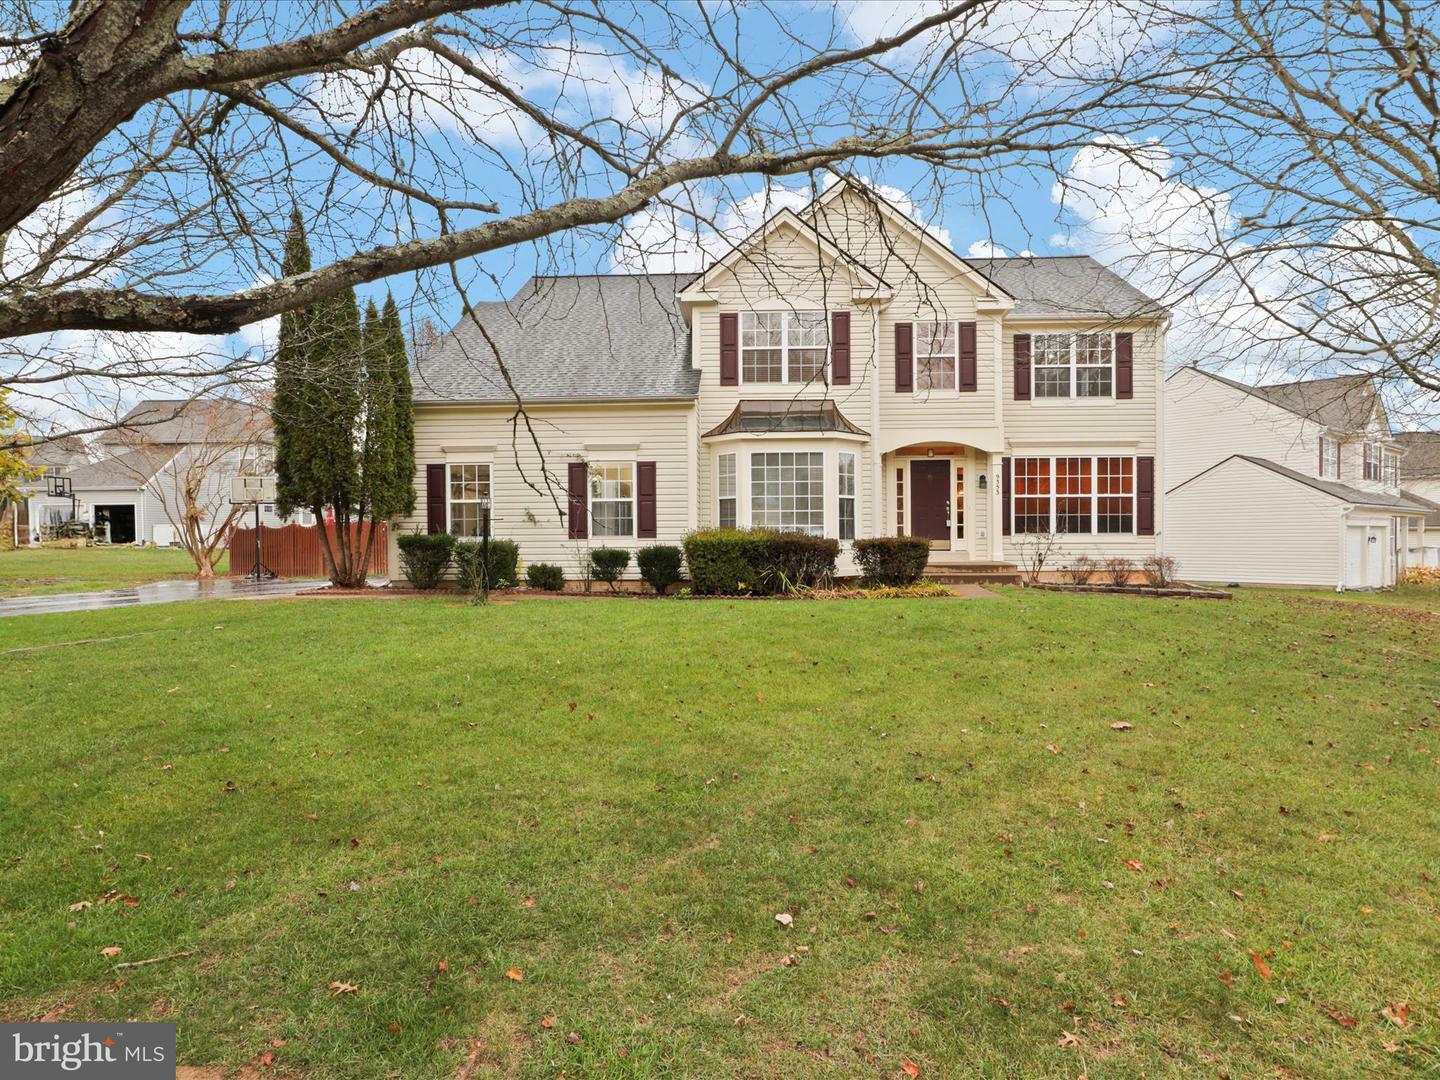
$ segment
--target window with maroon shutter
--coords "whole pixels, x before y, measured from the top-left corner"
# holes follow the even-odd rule
[[[568,467],[568,495],[569,539],[586,539],[588,535],[588,470],[585,462],[571,462]]]
[[[1115,334],[1116,392],[1116,399],[1133,399],[1133,333],[1123,332]]]
[[[906,322],[895,324],[895,389],[897,393],[912,393],[914,385],[913,374],[914,369],[913,358],[913,324]]]
[[[1016,334],[1013,339],[1014,361],[1013,396],[1016,401],[1031,401],[1031,336],[1027,334]]]
[[[977,324],[973,322],[960,322],[959,327],[959,377],[958,388],[960,392],[974,392],[977,388]]]
[[[833,384],[838,386],[849,385],[851,376],[850,333],[850,313],[837,311],[831,314],[831,375]]]
[[[1153,456],[1143,456],[1136,459],[1137,485],[1137,535],[1152,537],[1155,533],[1155,460]]]
[[[1001,461],[1002,475],[1001,493],[1002,501],[1002,535],[1008,536],[1012,534],[1011,509],[1012,497],[1011,458],[1005,457]]]
[[[656,538],[657,531],[656,461],[638,461],[636,465],[637,503],[637,538]]]
[[[447,495],[446,464],[426,464],[426,498],[427,532],[432,535],[446,532],[447,528],[446,512],[447,508]]]
[[[722,386],[737,386],[739,381],[738,343],[739,331],[739,318],[737,313],[724,313],[719,316],[720,340],[720,382]]]

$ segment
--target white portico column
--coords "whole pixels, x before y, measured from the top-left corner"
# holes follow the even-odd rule
[[[990,560],[995,561],[1003,561],[1003,529],[1002,520],[1004,493],[1002,483],[1001,461],[1002,453],[993,452],[988,455],[989,484],[990,488],[988,503]]]

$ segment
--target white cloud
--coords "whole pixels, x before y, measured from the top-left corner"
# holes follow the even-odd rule
[[[968,245],[967,256],[975,258],[989,258],[1004,257],[1009,254],[1005,249],[989,240],[978,240]]]

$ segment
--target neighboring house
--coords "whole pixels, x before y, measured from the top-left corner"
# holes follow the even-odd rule
[[[1320,586],[1339,589],[1378,588],[1393,585],[1400,570],[1423,558],[1425,505],[1401,489],[1402,446],[1392,434],[1383,403],[1371,376],[1353,375],[1253,387],[1190,366],[1171,373],[1166,382],[1167,552],[1177,558],[1184,576],[1201,581]]]
[[[1440,566],[1440,431],[1398,432],[1394,437],[1404,451],[1400,469],[1401,482],[1407,494],[1417,497],[1431,507],[1425,518],[1423,564],[1431,566]]]
[[[152,399],[139,403],[97,441],[98,460],[70,471],[70,478],[78,516],[94,528],[98,537],[113,543],[151,543],[164,546],[177,542],[176,521],[192,506],[208,531],[230,511],[231,480],[237,475],[267,470],[270,453],[270,421],[265,408],[231,399]],[[30,542],[39,543],[42,525],[69,519],[72,500],[44,495],[44,485],[33,499]],[[280,522],[267,507],[261,521],[273,525]]]
[[[590,546],[679,543],[691,529],[720,525],[797,529],[842,540],[841,574],[854,572],[847,542],[859,537],[912,534],[930,539],[936,563],[1015,563],[1028,536],[1062,533],[1060,563],[1073,556],[1145,558],[1156,553],[1163,515],[1159,491],[1165,310],[1087,256],[963,260],[921,226],[867,190],[838,183],[799,213],[783,210],[702,274],[535,277],[508,301],[475,305],[484,334],[467,318],[417,360],[414,372],[418,510],[397,529],[481,533],[481,499],[493,499],[493,535],[518,541],[524,562],[559,562],[573,579]]]
[[[64,475],[89,463],[89,459],[83,441],[74,435],[36,443],[27,449],[26,458],[30,464],[43,470],[39,476],[19,486],[22,496],[0,516],[0,526],[4,529],[8,545],[17,546],[31,543],[31,537],[41,523],[39,516],[44,513],[38,505],[46,488],[46,476]],[[69,517],[67,504],[62,521]]]

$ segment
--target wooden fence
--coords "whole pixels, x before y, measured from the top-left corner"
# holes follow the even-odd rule
[[[262,526],[260,530],[261,560],[265,568],[283,578],[324,577],[327,573],[318,526],[291,525],[280,527]],[[254,571],[255,553],[255,530],[251,528],[235,528],[231,534],[229,544],[229,573],[233,576],[242,576]],[[380,522],[368,571],[371,576],[388,574],[388,528]],[[352,539],[356,543],[369,536],[369,529],[352,524],[350,528]],[[328,522],[324,527],[334,542],[335,526]]]

